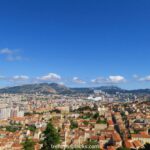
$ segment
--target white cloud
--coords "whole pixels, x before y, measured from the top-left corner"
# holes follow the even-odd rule
[[[8,55],[6,58],[7,61],[18,61],[23,60],[22,56],[18,56]]]
[[[99,78],[93,79],[92,78],[91,82],[96,84],[105,83],[106,81],[106,79],[102,77],[97,77]]]
[[[17,61],[24,60],[24,58],[20,55],[18,50],[14,50],[7,48],[3,48],[5,49],[1,49],[0,52],[1,55],[4,55],[6,61]]]
[[[61,80],[61,76],[57,74],[53,73],[49,73],[49,74],[41,77],[37,77],[37,80],[46,81],[57,81]]]
[[[81,84],[85,84],[86,82],[82,80],[77,77],[73,77],[73,82],[76,83]]]
[[[25,75],[15,75],[17,76],[13,76],[11,79],[11,81],[25,81],[29,79],[29,77]]]
[[[133,78],[137,81],[150,81],[150,75],[149,75],[142,77],[137,75],[133,75]]]
[[[108,80],[112,83],[118,83],[125,82],[125,78],[122,76],[109,76],[109,79]]]
[[[118,76],[114,76],[110,75],[112,76],[107,77],[109,78],[99,77],[95,79],[92,79],[91,81],[92,83],[101,84],[117,84],[125,82],[126,80],[123,76],[117,75]]]
[[[142,77],[137,80],[141,81],[150,81],[150,75],[144,77]]]
[[[8,82],[24,82],[29,81],[30,78],[28,76],[24,75],[17,75],[10,77],[0,76],[0,80],[2,80]]]
[[[0,54],[12,55],[14,53],[13,50],[6,48],[0,50]]]

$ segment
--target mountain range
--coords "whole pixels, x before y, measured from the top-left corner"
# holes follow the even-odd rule
[[[128,90],[122,89],[118,87],[114,86],[105,86],[89,88],[71,88],[64,86],[66,85],[62,85],[55,83],[41,83],[37,84],[30,84],[18,86],[3,88],[0,89],[0,93],[29,93],[27,94],[34,93],[52,94],[90,94],[94,93],[94,90],[100,90],[106,92],[110,94],[115,94],[116,92],[123,93],[143,94],[150,94],[150,89],[146,89]]]

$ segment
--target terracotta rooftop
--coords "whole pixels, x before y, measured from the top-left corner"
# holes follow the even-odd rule
[[[132,149],[130,148],[135,148],[132,142],[128,141],[125,141],[124,143],[126,148]]]
[[[115,150],[117,149],[113,146],[109,146],[108,145],[107,150]]]
[[[150,135],[146,134],[148,135],[144,134],[131,134],[131,137],[134,138],[150,138]]]
[[[120,135],[118,133],[114,133],[112,136],[114,141],[117,142],[121,142],[122,141]]]
[[[141,147],[142,147],[142,143],[138,140],[134,141],[133,140],[133,144],[134,144],[136,148]]]

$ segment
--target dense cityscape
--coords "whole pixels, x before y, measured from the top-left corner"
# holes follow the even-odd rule
[[[93,94],[65,94],[45,94],[41,93],[29,94],[25,93],[13,94],[4,93],[0,94],[0,150],[11,150],[32,149],[38,150],[43,149],[102,149],[108,150],[125,149],[140,149],[144,148],[145,144],[150,143],[150,107],[149,94],[143,95],[140,94],[122,93],[109,94],[100,90],[95,90]],[[46,140],[48,137],[53,139]],[[47,130],[48,134],[45,134]]]

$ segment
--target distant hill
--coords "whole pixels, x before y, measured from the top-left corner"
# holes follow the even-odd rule
[[[38,84],[32,84],[17,86],[4,88],[0,89],[0,93],[9,93],[13,94],[18,93],[30,93],[28,94],[35,93],[52,94],[90,94],[94,93],[94,90],[89,88],[69,88],[63,85],[55,83],[42,83]]]
[[[81,93],[86,94],[93,94],[94,93],[94,89],[92,88],[71,88],[72,92],[74,93],[83,94]]]
[[[68,88],[62,85],[54,83],[49,84],[47,83],[41,83],[39,84],[31,84],[19,86],[9,87],[1,89],[0,88],[0,93],[38,93],[49,94],[53,94],[60,93],[60,94],[64,92],[67,93],[72,91]]]
[[[100,86],[102,87],[97,87],[93,89],[96,90],[100,90],[107,93],[111,94],[115,94],[117,92],[123,93],[128,91],[115,86]]]
[[[40,83],[38,84],[32,84],[17,86],[4,88],[0,89],[0,93],[13,93],[11,94],[20,93],[29,93],[27,94],[34,93],[52,94],[84,94],[88,95],[89,94],[93,94],[94,92],[94,90],[100,90],[105,92],[109,94],[115,94],[116,92],[123,93],[143,94],[150,94],[150,89],[146,89],[128,90],[122,89],[118,87],[114,86],[105,86],[89,88],[70,88],[63,85],[62,85],[55,83]]]
[[[138,94],[150,94],[150,89],[135,89],[137,90],[132,90],[128,91],[129,93]]]
[[[138,94],[142,95],[140,94],[150,94],[150,89],[140,89],[130,90],[122,89],[118,87],[114,86],[103,86],[94,88],[96,90],[100,90],[109,94],[114,94],[118,92],[121,93],[127,93]]]

